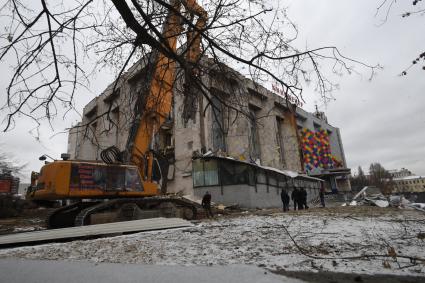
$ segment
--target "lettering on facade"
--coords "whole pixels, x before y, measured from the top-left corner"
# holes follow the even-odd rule
[[[289,102],[296,105],[296,106],[301,108],[303,105],[303,104],[300,100],[300,99],[294,96],[289,94],[281,88],[279,87],[277,83],[272,83],[272,91],[276,94],[284,97],[288,99]]]

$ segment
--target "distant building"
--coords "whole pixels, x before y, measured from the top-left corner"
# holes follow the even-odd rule
[[[398,169],[390,170],[388,171],[392,178],[400,178],[414,175],[412,172],[405,168],[403,168],[399,170]]]
[[[6,169],[2,169],[0,172],[0,195],[14,195],[18,193],[19,184],[20,180],[19,178],[14,176],[11,171]]]
[[[394,184],[394,193],[412,193],[425,192],[425,176],[417,176],[411,175],[413,176],[407,176],[393,179]]]
[[[227,77],[213,69],[202,78],[208,88],[209,98],[199,97],[194,119],[185,123],[182,118],[184,99],[182,91],[183,80],[179,77],[175,84],[173,107],[169,123],[160,130],[159,136],[155,140],[155,148],[171,150],[173,154],[172,162],[168,168],[167,192],[180,192],[201,197],[207,189],[212,195],[214,200],[227,204],[239,202],[249,207],[273,207],[280,206],[280,189],[290,190],[294,187],[305,187],[310,191],[309,198],[317,197],[320,185],[315,177],[324,179],[327,190],[344,191],[351,190],[348,178],[351,169],[347,168],[339,129],[330,125],[323,113],[309,113],[289,102],[284,98],[244,77],[230,68],[231,77]],[[69,131],[68,152],[73,159],[99,160],[101,151],[110,146],[115,145],[121,150],[125,150],[131,122],[134,117],[132,111],[137,93],[144,81],[145,62],[141,60],[119,78],[118,88],[113,92],[113,83],[100,95],[84,107],[82,121]],[[104,115],[86,127],[80,127],[110,108],[109,119]],[[225,105],[224,100],[228,105],[237,104],[246,115],[240,114]],[[203,157],[202,153],[209,150],[213,153],[210,157]]]

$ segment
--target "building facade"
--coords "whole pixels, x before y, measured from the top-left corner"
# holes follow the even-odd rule
[[[389,170],[388,172],[393,179],[396,178],[400,178],[414,175],[411,171],[405,168],[401,168],[400,170],[395,169],[393,170]]]
[[[325,180],[325,187],[329,190],[350,190],[347,168],[339,129],[330,125],[323,113],[309,113],[290,103],[284,98],[270,91],[226,67],[225,75],[217,69],[213,69],[201,79],[206,87],[203,95],[199,95],[192,119],[186,121],[182,117],[183,111],[187,111],[184,106],[183,78],[178,76],[174,87],[173,108],[169,122],[161,128],[159,136],[154,139],[157,147],[172,152],[173,157],[167,171],[167,191],[200,196],[208,189],[212,194],[213,198],[225,204],[229,204],[244,197],[244,205],[250,207],[271,207],[280,205],[280,193],[282,189],[291,190],[295,186],[308,188],[310,198],[317,196],[320,185],[318,177]],[[146,63],[142,60],[133,66],[115,82],[83,108],[83,120],[69,131],[68,152],[72,159],[100,160],[102,150],[113,145],[125,151],[131,121],[134,117],[134,101],[141,86],[144,82],[144,71]]]
[[[409,175],[410,176],[406,176],[393,179],[394,185],[394,189],[393,193],[416,193],[425,192],[425,176],[421,176]]]

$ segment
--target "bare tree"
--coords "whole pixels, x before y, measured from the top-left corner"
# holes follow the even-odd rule
[[[369,185],[369,181],[364,173],[364,172],[361,166],[358,166],[357,173],[357,175],[351,176],[350,177],[350,182],[352,187],[355,187],[359,190],[364,187],[364,186]]]
[[[394,186],[391,175],[380,163],[374,162],[376,163],[371,163],[369,169],[369,176],[370,174],[369,180],[370,184],[371,184],[381,189],[382,194],[390,194],[393,190],[393,186]]]
[[[410,3],[405,5],[411,6],[408,10],[404,7],[401,9],[406,9],[399,15],[403,18],[408,18],[412,16],[425,16],[425,8],[424,3],[420,0],[413,0],[408,2]],[[383,0],[378,7],[375,16],[382,16],[382,24],[384,24],[388,19],[390,11],[394,8],[395,5],[400,4],[395,0]],[[402,71],[400,75],[405,76],[410,69],[418,64],[422,64],[422,70],[425,70],[425,50],[421,51],[423,52],[418,52],[418,54],[412,61],[407,68]]]
[[[158,52],[177,63],[183,71],[192,75],[191,85],[197,87],[207,97],[201,75],[211,72],[211,67],[199,60],[193,62],[187,61],[187,52],[200,41],[202,45],[202,58],[209,58],[209,62],[213,62],[216,70],[223,71],[226,65],[235,66],[243,75],[248,76],[256,82],[277,81],[287,94],[302,100],[303,83],[313,84],[325,100],[335,86],[320,68],[326,64],[336,73],[352,72],[359,68],[364,68],[373,75],[376,67],[345,57],[335,46],[326,46],[309,49],[300,49],[293,44],[297,36],[297,28],[287,15],[286,10],[278,1],[248,0],[204,0],[202,6],[209,18],[202,26],[197,24],[204,15],[200,6],[193,10],[194,0],[95,0],[45,1],[4,0],[0,8],[1,21],[0,48],[1,64],[11,64],[11,72],[4,105],[0,106],[4,114],[4,131],[12,129],[18,115],[28,116],[38,124],[46,120],[50,122],[59,113],[74,110],[79,89],[90,87],[90,75],[104,68],[114,68],[120,76],[131,63],[143,57],[149,57]],[[167,43],[162,31],[166,15],[172,13],[177,14],[183,27],[180,31],[180,52],[176,52]],[[194,92],[187,92],[185,105],[196,105]],[[110,108],[106,113],[101,113],[94,118],[109,117]],[[221,101],[236,111],[242,111],[233,104]]]
[[[3,172],[9,172],[15,174],[20,174],[22,170],[26,167],[26,165],[18,164],[10,155],[3,152],[0,152],[0,174]]]

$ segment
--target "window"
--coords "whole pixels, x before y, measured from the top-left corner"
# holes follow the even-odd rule
[[[230,185],[245,184],[254,185],[254,176],[252,168],[248,165],[222,161],[220,164],[220,180],[223,185]]]
[[[94,117],[94,116],[97,112],[97,106],[94,106],[93,108],[85,113],[85,116],[89,119],[93,117]]]
[[[287,186],[286,177],[282,175],[279,175],[278,178],[278,187],[281,188],[286,188]]]
[[[284,167],[285,167],[284,148],[283,133],[282,129],[283,123],[283,119],[279,117],[276,117],[276,124],[277,128],[276,135],[277,144],[280,160]]]
[[[167,147],[171,147],[172,145],[172,137],[173,137],[172,133],[168,132],[164,134],[166,135],[165,136],[164,138],[165,142],[165,146]],[[193,147],[193,144],[192,145]]]
[[[261,100],[267,100],[267,97],[259,92],[251,88],[248,88],[248,91],[250,95],[258,98]]]
[[[268,172],[266,172],[266,175],[268,179],[268,185],[273,186],[277,186],[278,184],[275,174]]]
[[[234,162],[228,162],[224,160],[203,160],[199,159],[193,161],[193,181],[194,187],[211,186],[224,185],[222,186],[230,185],[247,184],[253,186],[255,183],[254,169],[250,165]]]
[[[120,94],[120,89],[118,88],[119,89],[115,89],[115,91],[109,95],[104,98],[104,102],[109,104],[113,102],[118,98],[119,98]]]
[[[193,181],[194,187],[209,186],[219,185],[219,180],[217,162],[216,160],[204,160],[196,159],[198,160],[193,160]]]
[[[260,159],[261,155],[260,152],[260,146],[257,121],[257,117],[258,109],[255,109],[254,107],[250,105],[249,108],[249,142],[250,156],[252,160]]]
[[[222,151],[226,151],[225,143],[224,124],[223,105],[217,97],[213,96],[211,99],[212,105],[212,130],[213,146],[214,150],[218,150],[221,149]]]
[[[258,170],[257,173],[257,183],[262,184],[266,184],[266,180],[265,173],[263,170]]]
[[[119,130],[120,118],[120,111],[118,106],[111,111],[111,117],[112,121],[111,122],[113,127],[115,127],[115,144],[118,144],[119,135],[120,129]]]

